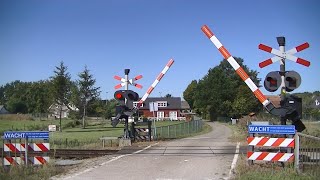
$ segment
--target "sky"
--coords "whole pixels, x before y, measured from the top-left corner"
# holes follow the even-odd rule
[[[209,69],[218,65],[223,60],[222,56],[201,30],[202,25],[208,25],[215,35],[234,57],[241,57],[249,68],[259,72],[258,77],[262,79],[261,85],[268,71],[279,71],[280,67],[278,62],[261,69],[258,63],[274,56],[257,48],[260,43],[279,49],[276,37],[282,36],[286,38],[286,51],[306,42],[310,43],[310,47],[294,55],[312,62],[310,67],[305,67],[292,61],[286,60],[286,70],[295,70],[301,75],[302,81],[300,87],[292,92],[311,92],[320,90],[320,65],[319,61],[320,53],[320,1],[316,0],[277,0],[259,1],[243,0],[239,1],[225,0],[160,0],[156,1],[148,0],[57,0],[53,1],[33,0],[24,1],[0,0],[0,86],[15,80],[26,81],[36,81],[48,79],[52,76],[55,68],[62,60],[67,67],[73,80],[77,80],[86,65],[96,80],[96,86],[101,87],[101,99],[112,99],[115,91],[114,86],[121,82],[112,78],[116,75],[124,77],[124,69],[130,69],[129,79],[139,75],[144,77],[135,82],[142,85],[142,90],[132,86],[128,87],[143,96],[149,87],[170,59],[174,59],[174,63],[154,90],[150,96],[164,96],[168,94],[179,97],[183,97],[183,92],[192,80],[200,80],[207,74]],[[269,93],[261,86],[261,91],[267,95],[280,93],[280,91]]]

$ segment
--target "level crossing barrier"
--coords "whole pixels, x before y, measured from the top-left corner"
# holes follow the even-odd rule
[[[295,155],[293,152],[295,148],[295,140],[292,135],[295,135],[295,127],[291,125],[249,125],[248,130],[249,136],[247,139],[248,146],[247,157],[249,164],[253,164],[253,161],[264,161],[283,162],[281,163],[288,162],[294,162]],[[280,137],[269,137],[264,135],[269,135],[278,136]],[[262,134],[265,136],[256,136]],[[272,151],[270,153],[270,147]]]
[[[49,159],[48,152],[50,151],[49,136],[49,131],[14,131],[16,132],[10,131],[6,131],[8,132],[4,132],[3,141],[3,150],[2,154],[3,158],[3,165],[7,166],[16,165],[27,165],[30,163],[33,165],[42,165],[48,163],[50,158]],[[36,142],[29,142],[31,141],[38,141]]]

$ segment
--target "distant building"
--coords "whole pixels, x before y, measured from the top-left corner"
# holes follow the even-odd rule
[[[9,111],[6,110],[4,106],[5,105],[0,105],[0,114],[9,114]]]
[[[155,117],[159,120],[186,120],[186,116],[184,115],[184,111],[190,111],[190,107],[188,104],[187,106],[185,101],[181,101],[181,97],[150,97],[146,99],[146,100],[143,104],[143,106],[139,109],[141,116],[151,119]],[[152,102],[156,103],[156,108],[157,106],[158,110],[154,112],[150,111],[149,107],[149,103],[150,103]],[[133,105],[135,107],[137,106],[138,102],[134,102]]]
[[[186,117],[187,122],[188,121],[191,120],[194,115],[195,115],[197,114],[193,112],[190,106],[187,101],[181,101],[181,116]]]
[[[60,116],[60,107],[57,103],[53,104],[49,107],[48,111],[49,113],[49,117],[59,118]],[[72,104],[69,104],[69,107],[65,106],[67,105],[62,105],[61,118],[66,118],[68,117],[71,110],[74,111],[79,111],[79,109]]]
[[[281,97],[277,95],[266,95],[266,98],[270,100],[274,105],[276,107],[280,107],[280,105]]]

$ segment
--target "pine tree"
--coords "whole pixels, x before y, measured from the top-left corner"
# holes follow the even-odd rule
[[[88,69],[86,65],[85,68],[83,72],[82,72],[78,75],[80,79],[78,81],[79,89],[81,100],[81,105],[83,109],[83,128],[85,128],[85,123],[86,109],[88,105],[88,102],[99,97],[100,93],[99,89],[101,88],[99,87],[95,87],[96,80],[93,77],[93,76]]]
[[[62,123],[61,123],[63,107],[65,106],[69,108],[70,109],[69,105],[69,101],[71,94],[70,88],[71,86],[71,77],[69,73],[67,71],[67,65],[66,67],[62,61],[61,61],[59,66],[56,66],[54,71],[54,75],[55,76],[51,77],[52,81],[52,93],[54,100],[54,102],[58,105],[59,109],[59,117],[60,133],[62,130]]]

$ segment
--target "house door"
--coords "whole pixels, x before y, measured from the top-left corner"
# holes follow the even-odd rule
[[[169,114],[170,120],[178,120],[177,115],[177,111],[170,111]]]
[[[158,111],[157,114],[157,119],[162,120],[164,119],[164,112],[162,111]]]

